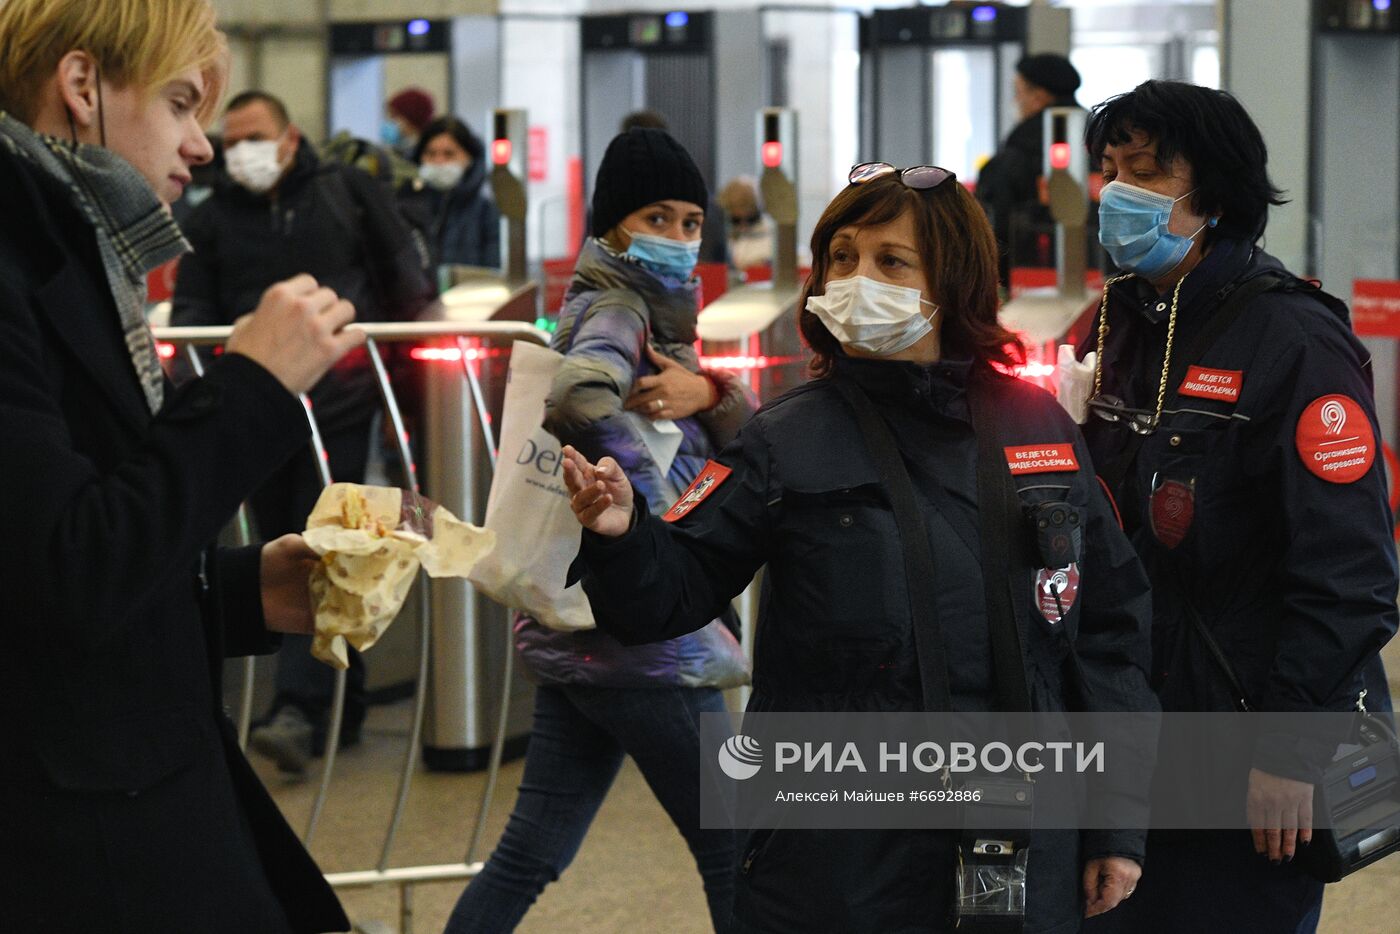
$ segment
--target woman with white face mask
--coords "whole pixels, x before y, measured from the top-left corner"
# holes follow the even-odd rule
[[[489,167],[483,142],[465,123],[450,115],[430,122],[421,135],[413,153],[413,161],[419,165],[419,178],[401,188],[398,196],[409,203],[410,210],[420,211],[431,217],[435,254],[440,263],[498,268],[500,264],[499,234],[500,216],[490,194],[487,179]]]
[[[812,233],[813,269],[803,294],[799,326],[813,352],[811,381],[766,405],[662,517],[614,459],[566,448],[565,480],[584,531],[578,568],[600,627],[625,642],[650,642],[693,630],[748,585],[759,566],[766,566],[749,712],[880,712],[1096,709],[1142,711],[1153,707],[1144,671],[1149,604],[1145,578],[1098,488],[1077,430],[1048,394],[1005,373],[1023,355],[1018,339],[997,322],[997,248],[988,221],[973,197],[943,168],[858,165]],[[957,830],[823,830],[782,828],[748,831],[740,851],[733,932],[950,932],[960,871],[989,852]],[[1133,892],[1145,833],[1034,829],[1000,848],[1002,867],[1026,852],[1024,930],[1070,934],[1084,915],[1108,911]],[[1037,548],[1027,512],[1074,530],[1060,552]]]

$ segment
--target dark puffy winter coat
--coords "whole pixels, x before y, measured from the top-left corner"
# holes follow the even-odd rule
[[[662,472],[642,436],[641,418],[621,408],[637,377],[655,372],[643,349],[646,342],[696,372],[700,369],[695,350],[698,282],[669,285],[629,258],[615,255],[595,239],[589,239],[580,255],[552,346],[566,355],[546,403],[545,428],[565,443],[573,445],[592,460],[611,455],[660,512],[665,510],[690,484],[721,445],[731,439],[753,411],[749,396],[734,376],[713,376],[724,389],[716,407],[675,422],[683,437],[669,470]],[[624,646],[606,631],[555,632],[526,617],[517,629],[517,643],[531,669],[544,681],[630,687],[732,683],[738,651],[732,632],[732,610],[718,606],[702,630],[650,645]]]

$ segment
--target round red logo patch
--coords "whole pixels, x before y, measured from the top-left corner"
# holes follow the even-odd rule
[[[1063,619],[1060,610],[1067,616],[1077,599],[1079,589],[1080,573],[1076,564],[1071,564],[1064,568],[1058,569],[1041,569],[1036,573],[1035,590],[1038,609],[1043,617],[1052,627],[1061,623]]]
[[[1194,516],[1194,503],[1195,499],[1194,480],[1188,481],[1167,480],[1155,489],[1150,498],[1149,518],[1153,534],[1167,549],[1174,549],[1183,541],[1191,526]]]
[[[1300,458],[1309,471],[1325,481],[1341,484],[1354,482],[1364,476],[1375,461],[1377,448],[1372,427],[1362,407],[1349,396],[1333,394],[1321,397],[1313,401],[1301,414],[1296,431],[1296,445]]]

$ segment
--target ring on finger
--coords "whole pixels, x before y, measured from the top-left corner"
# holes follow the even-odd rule
[[[665,404],[663,400],[659,399],[653,401],[653,410],[659,412],[664,408]]]

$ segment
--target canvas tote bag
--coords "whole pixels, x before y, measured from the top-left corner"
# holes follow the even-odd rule
[[[516,341],[512,349],[503,408],[497,465],[488,497],[485,527],[496,532],[497,544],[493,552],[475,565],[468,579],[480,591],[505,606],[523,610],[551,629],[571,631],[595,628],[595,622],[581,584],[564,587],[567,571],[578,551],[582,529],[572,511],[563,478],[561,442],[542,427],[545,400],[564,355],[532,343]]]

